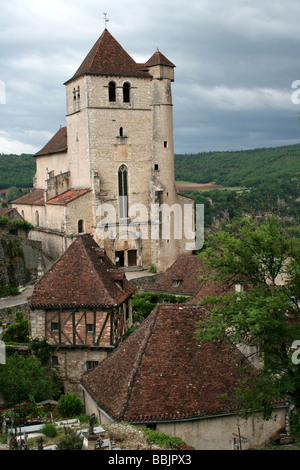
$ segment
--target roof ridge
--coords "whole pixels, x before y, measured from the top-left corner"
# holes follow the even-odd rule
[[[123,411],[121,415],[121,419],[123,420],[126,414],[129,404],[130,399],[132,394],[136,379],[139,371],[139,367],[142,362],[150,337],[151,338],[156,322],[157,316],[159,309],[159,305],[157,305],[150,314],[147,319],[150,323],[149,332],[146,338],[143,346],[137,360],[134,368],[134,372],[128,385],[128,390]],[[153,318],[152,323],[149,321]]]
[[[93,271],[96,277],[97,283],[100,283],[106,290],[112,302],[115,303],[115,299],[112,298],[110,291],[107,287],[104,281],[102,275],[100,278],[99,275],[99,270],[98,272],[97,267],[95,264],[95,260],[90,255],[84,242],[83,244],[84,250],[88,259],[89,259],[91,266],[92,264]],[[83,234],[82,239],[85,238],[89,241],[94,242],[94,239],[89,238]],[[104,265],[100,264],[102,265],[98,264],[98,269],[102,269]],[[95,244],[93,248],[92,246],[91,249],[97,249],[95,248],[101,249],[98,245],[96,248]],[[108,273],[108,271],[105,266],[104,270],[105,269]]]

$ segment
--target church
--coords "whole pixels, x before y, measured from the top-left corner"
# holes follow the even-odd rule
[[[54,262],[83,233],[91,234],[107,255],[118,267],[128,269],[147,269],[152,265],[161,271],[172,265],[181,254],[190,252],[194,234],[194,217],[193,200],[177,193],[175,185],[174,167],[173,112],[171,85],[174,80],[174,65],[158,49],[145,64],[138,63],[126,52],[106,27],[103,32],[72,77],[65,82],[66,96],[66,126],[60,128],[45,146],[33,156],[37,162],[32,192],[12,202],[12,206],[28,221],[34,225],[29,237],[42,243],[43,250]],[[190,213],[190,226],[183,222]]]

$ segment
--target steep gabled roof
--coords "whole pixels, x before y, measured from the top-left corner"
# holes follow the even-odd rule
[[[83,75],[98,75],[113,76],[136,77],[152,77],[146,71],[142,69],[114,38],[106,28],[85,58],[80,66],[71,79],[66,82],[67,83]]]
[[[34,155],[35,157],[48,155],[51,154],[65,152],[67,151],[67,127],[65,126],[66,127],[61,127],[45,146],[38,152]]]
[[[123,343],[92,371],[83,376],[81,384],[101,409],[114,419],[118,421],[124,420],[133,423],[184,420],[237,411],[237,405],[233,397],[241,372],[240,365],[245,365],[246,374],[255,374],[254,369],[238,349],[216,341],[209,343],[202,343],[196,340],[195,335],[196,322],[206,317],[207,313],[203,307],[189,306],[163,305],[156,308],[136,331],[129,336]],[[226,396],[225,400],[220,397]]]
[[[128,298],[135,291],[125,277],[124,273],[120,272],[94,240],[92,236],[87,233],[78,237],[35,285],[30,302],[30,308],[65,308],[84,307],[88,308],[101,307],[110,307],[117,306]],[[123,288],[119,287],[121,281]]]

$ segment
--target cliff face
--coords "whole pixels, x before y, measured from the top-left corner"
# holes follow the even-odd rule
[[[22,244],[17,238],[5,236],[2,234],[0,234],[0,286],[6,286],[17,287],[28,282],[30,278],[28,271],[26,268],[23,251]]]

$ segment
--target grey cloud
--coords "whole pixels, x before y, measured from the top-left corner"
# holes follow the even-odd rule
[[[254,0],[246,3],[239,0],[190,0],[186,3],[181,0],[113,0],[107,7],[109,22],[107,27],[128,53],[135,57],[147,59],[154,53],[157,47],[176,65],[173,89],[175,152],[196,152],[204,150],[250,148],[299,142],[299,127],[297,121],[300,105],[291,104],[292,82],[300,78],[299,44],[300,32],[298,25],[300,14],[300,3],[293,0]],[[32,145],[38,151],[65,120],[65,92],[63,83],[72,76],[104,28],[103,13],[107,8],[95,0],[66,2],[62,0],[39,2],[35,0],[14,0],[0,3],[0,38],[1,44],[0,77],[7,87],[7,103],[0,106],[0,149],[6,138],[13,148]]]

